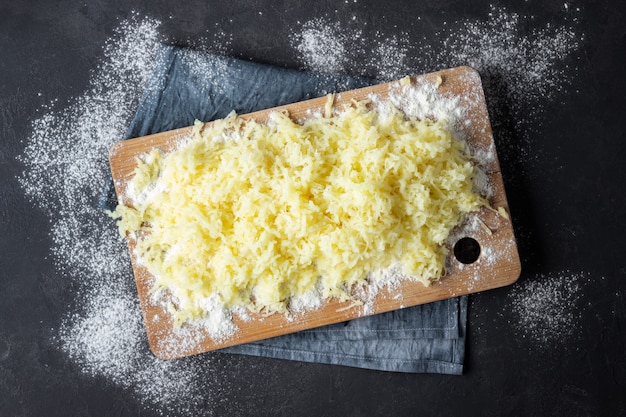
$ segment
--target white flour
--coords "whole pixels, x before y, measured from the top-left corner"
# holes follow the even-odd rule
[[[557,274],[540,275],[531,279],[527,279],[514,286],[509,294],[510,305],[515,318],[514,329],[519,336],[530,340],[532,347],[549,350],[557,346],[564,346],[572,342],[581,331],[580,321],[582,310],[577,303],[581,296],[584,288],[591,280],[590,275],[582,272],[575,273],[567,271]]]
[[[349,26],[323,18],[317,18],[306,22],[296,29],[292,35],[291,40],[293,46],[297,51],[306,69],[329,74],[337,74],[346,73],[369,76],[385,81],[389,81],[400,78],[406,75],[416,75],[425,71],[408,73],[405,68],[407,55],[409,51],[406,40],[407,34],[402,33],[385,36],[378,32],[371,37],[364,36],[360,26],[353,24]]]
[[[62,320],[55,343],[88,375],[104,379],[134,393],[138,400],[167,414],[196,414],[211,407],[212,393],[219,393],[221,375],[217,356],[208,355],[171,362],[159,361],[149,352],[126,248],[119,239],[113,222],[96,206],[106,181],[108,147],[123,137],[153,64],[155,49],[159,40],[159,22],[138,16],[120,25],[115,36],[106,44],[104,59],[91,75],[89,90],[64,106],[56,101],[43,107],[41,116],[34,121],[21,159],[26,168],[20,179],[25,194],[50,217],[52,246],[57,272],[73,282],[76,303]],[[324,19],[316,19],[294,28],[292,35],[294,51],[300,55],[304,67],[334,74],[341,72],[371,76],[386,80],[462,64],[472,64],[483,74],[494,125],[500,124],[499,101],[513,102],[511,110],[521,137],[529,138],[529,123],[540,123],[548,117],[542,113],[541,101],[554,99],[568,87],[576,69],[564,67],[563,61],[577,49],[580,39],[575,29],[575,18],[547,27],[534,29],[533,35],[522,35],[522,29],[533,26],[533,19],[494,8],[486,19],[455,22],[426,42],[409,42],[406,35],[390,28],[390,33],[367,34],[366,28],[358,29],[360,17],[356,16],[350,27]],[[542,327],[539,312],[546,308],[554,313],[552,323],[565,330],[576,319],[571,310],[563,309],[564,303],[577,297],[577,284],[558,284],[553,276],[520,285],[512,294],[511,301],[523,329],[540,342],[550,337]],[[517,144],[505,137],[503,145],[524,156],[538,151],[529,139]],[[212,41],[219,52],[231,37],[223,32]],[[556,307],[544,301],[555,297],[560,301]]]
[[[347,34],[342,32],[341,26],[338,22],[334,23],[329,23],[319,19],[315,19],[304,24],[301,32],[294,34],[294,39],[297,39],[296,49],[300,52],[306,61],[308,67],[314,71],[328,73],[340,73],[344,71],[344,67],[347,62],[346,49],[351,39],[346,36]],[[349,34],[354,38],[358,39],[361,35],[360,31]]]
[[[556,96],[565,92],[576,75],[576,67],[568,67],[566,60],[576,52],[583,37],[576,32],[577,10],[565,14],[561,23],[535,27],[532,17],[508,12],[504,9],[493,7],[486,21],[466,21],[453,24],[440,34],[445,47],[437,52],[436,66],[471,65],[481,73],[500,157],[501,163],[508,166],[514,165],[525,174],[531,175],[533,170],[527,171],[526,166],[541,160],[544,138],[538,138],[536,132],[546,119],[544,109]]]

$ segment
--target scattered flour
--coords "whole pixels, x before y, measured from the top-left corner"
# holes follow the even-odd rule
[[[206,86],[206,91],[214,91],[223,95],[226,91],[232,91],[232,87],[224,84],[225,76],[230,67],[226,58],[212,57],[210,60],[202,50],[197,51],[187,51],[182,56],[181,62],[189,68],[189,72],[203,82],[197,84],[203,87]],[[233,78],[232,83],[237,82]]]
[[[458,22],[442,32],[445,48],[441,49],[436,59],[439,65],[468,65],[477,69],[489,82],[498,77],[504,84],[500,86],[492,85],[488,87],[507,88],[498,92],[495,98],[504,93],[513,105],[526,102],[530,100],[540,102],[553,97],[564,90],[571,82],[571,77],[566,76],[568,68],[564,62],[578,47],[581,38],[571,26],[549,25],[539,28],[533,26],[532,17],[509,12],[502,8],[492,7],[487,20]],[[531,29],[527,32],[529,25]]]
[[[373,77],[383,81],[389,81],[400,78],[406,75],[416,75],[422,72],[408,73],[405,68],[409,48],[406,33],[397,33],[387,36],[379,32],[374,33],[372,37],[365,37],[362,30],[358,25],[346,26],[328,19],[317,18],[304,23],[301,28],[296,29],[291,38],[292,45],[297,50],[306,69],[323,73],[334,74],[346,73]]]
[[[288,310],[291,315],[290,319],[292,319],[301,313],[321,307],[323,300],[321,296],[322,292],[321,286],[317,285],[315,289],[304,294],[292,298],[289,302],[289,310]]]
[[[368,279],[368,285],[357,289],[356,294],[358,299],[361,303],[361,316],[370,315],[374,313],[374,304],[381,290],[385,290],[390,293],[399,286],[402,281],[409,279],[402,271],[401,266],[397,265],[387,269],[374,271],[373,271]]]
[[[105,377],[120,386],[135,392],[147,407],[157,405],[165,412],[172,407],[191,410],[205,400],[200,394],[201,385],[198,377],[209,372],[213,364],[194,360],[186,362],[164,362],[153,356],[147,349],[143,320],[135,294],[129,290],[99,288],[97,291],[83,298],[84,309],[68,317],[66,323],[60,330],[57,341],[63,349],[81,368],[85,373],[94,377]],[[179,403],[185,397],[185,404]]]
[[[42,109],[43,114],[32,123],[32,129],[20,158],[26,168],[19,180],[26,195],[49,216],[53,245],[51,249],[58,272],[74,282],[75,304],[63,319],[54,342],[76,362],[85,374],[104,378],[130,391],[145,405],[168,415],[172,410],[187,414],[211,400],[205,385],[216,377],[212,357],[194,358],[173,362],[161,362],[149,351],[144,327],[126,247],[120,240],[113,221],[98,208],[98,201],[106,185],[109,171],[107,157],[109,147],[123,137],[153,66],[157,46],[160,40],[158,21],[136,16],[120,24],[115,35],[105,44],[103,60],[91,76],[89,89],[62,109],[56,101]]]
[[[315,19],[305,23],[301,31],[293,35],[296,40],[296,48],[302,55],[306,61],[307,67],[315,71],[334,74],[343,72],[348,59],[347,53],[347,49],[352,40],[360,38],[361,34],[360,31],[348,34],[342,31],[342,26],[337,22],[332,24],[320,19]]]
[[[238,329],[232,320],[232,311],[225,308],[216,294],[214,294],[200,301],[200,305],[203,311],[206,312],[206,318],[196,321],[194,324],[198,327],[208,331],[212,339],[217,341],[227,339],[234,335]]]
[[[537,140],[537,130],[546,120],[545,108],[560,94],[564,93],[570,85],[576,74],[576,66],[569,65],[584,37],[576,32],[577,13],[564,13],[562,24],[549,24],[543,27],[537,27],[532,16],[524,16],[493,6],[487,20],[455,22],[439,34],[443,48],[437,51],[435,65],[439,67],[462,65],[470,65],[481,73],[501,162],[506,166],[515,166],[517,170],[530,175],[537,170],[525,170],[530,163],[540,161],[543,150],[542,140]]]
[[[389,98],[389,102],[404,112],[408,117],[412,117],[420,119],[445,120],[453,127],[465,117],[466,111],[461,105],[459,97],[454,96],[448,97],[443,96],[439,93],[436,85],[429,82],[421,82],[415,86],[403,86],[390,91]],[[379,104],[379,111],[384,114],[385,112],[384,107],[387,103],[383,102]]]
[[[545,275],[541,274],[532,279],[523,280],[514,286],[509,294],[510,305],[514,318],[514,329],[521,337],[529,339],[534,347],[550,349],[555,346],[568,344],[581,330],[580,323],[581,310],[577,304],[583,289],[590,281],[590,275],[583,272],[573,273],[568,270],[561,273]]]

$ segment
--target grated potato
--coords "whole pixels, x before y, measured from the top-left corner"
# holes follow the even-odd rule
[[[217,293],[225,308],[245,307],[252,311],[285,312],[291,298],[317,291],[325,298],[350,299],[353,285],[366,283],[368,273],[398,265],[409,277],[427,285],[443,276],[446,250],[443,244],[452,229],[469,213],[488,203],[471,189],[475,170],[462,141],[455,139],[446,121],[408,119],[396,108],[381,113],[362,102],[333,115],[311,119],[301,125],[292,121],[287,114],[273,112],[267,124],[243,120],[234,114],[208,125],[196,122],[193,139],[167,155],[155,150],[139,162],[129,189],[135,207],[120,205],[112,215],[122,218],[118,224],[121,232],[136,237],[136,256],[155,278],[154,291],[167,289],[177,300],[172,312],[178,324],[203,317],[202,301]]]

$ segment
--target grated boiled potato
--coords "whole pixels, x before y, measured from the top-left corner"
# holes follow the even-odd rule
[[[245,307],[252,311],[285,312],[291,299],[318,290],[324,298],[350,299],[353,285],[366,283],[369,272],[399,265],[408,276],[427,285],[443,276],[446,250],[443,244],[452,229],[469,213],[488,203],[471,189],[475,169],[461,141],[454,138],[446,121],[408,119],[396,108],[381,113],[361,102],[336,114],[312,119],[298,125],[287,114],[273,113],[266,124],[243,120],[234,114],[212,124],[195,123],[194,138],[167,155],[155,150],[138,163],[130,188],[134,207],[119,205],[113,216],[120,217],[120,233],[136,236],[136,256],[155,278],[154,291],[168,290],[177,300],[173,313],[178,324],[203,317],[202,301],[217,293],[225,308]]]

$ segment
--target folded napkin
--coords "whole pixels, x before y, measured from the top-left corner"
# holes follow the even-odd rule
[[[242,114],[373,84],[375,80],[356,77],[328,75],[305,72],[259,64],[163,44],[159,49],[153,71],[127,133],[127,139],[188,126],[196,119],[207,121],[225,117],[232,109]],[[225,352],[392,371],[461,374],[463,368],[467,306],[467,297],[460,297],[309,330],[220,350]],[[100,202],[103,208],[114,209],[117,203],[112,183]]]

